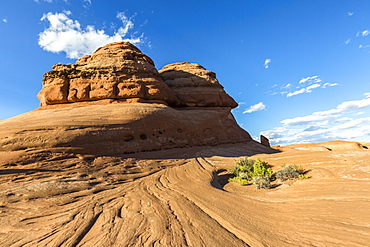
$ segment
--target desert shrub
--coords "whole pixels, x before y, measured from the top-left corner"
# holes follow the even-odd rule
[[[302,179],[308,179],[309,177],[307,175],[303,174],[299,174],[298,177],[298,179],[304,180]]]
[[[270,182],[270,178],[263,176],[256,176],[252,178],[253,183],[256,187],[258,189],[267,189],[271,187]]]
[[[283,181],[300,178],[298,179],[304,179],[308,178],[308,176],[303,174],[305,173],[305,172],[303,168],[299,166],[295,165],[288,165],[290,166],[284,165],[282,169],[275,173],[275,177],[280,180]]]
[[[234,178],[229,178],[228,181],[231,182],[235,182],[243,186],[250,184],[248,183],[250,182],[246,179],[239,177],[232,177]]]
[[[262,161],[258,158],[254,163],[253,165],[253,169],[251,173],[250,172],[250,176],[251,178],[258,177],[266,177],[269,179],[270,179],[273,173],[272,169],[268,166],[267,162]]]
[[[262,161],[259,159],[255,160],[248,158],[242,158],[237,161],[235,166],[230,169],[230,173],[234,175],[235,177],[229,179],[228,182],[236,182],[243,185],[247,185],[249,182],[247,181],[252,181],[257,188],[270,188],[270,179],[273,173],[272,169],[268,165],[267,163]]]
[[[244,179],[251,180],[250,173],[251,173],[253,169],[253,165],[255,162],[255,160],[248,158],[241,158],[238,160],[234,162],[237,164],[230,169],[230,173],[237,177],[240,177]]]

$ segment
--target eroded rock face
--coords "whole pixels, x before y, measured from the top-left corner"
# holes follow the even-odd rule
[[[237,124],[230,110],[238,104],[223,90],[214,73],[197,64],[191,63],[178,63],[167,65],[159,73],[154,66],[154,62],[137,48],[128,42],[116,42],[97,49],[92,55],[82,57],[73,65],[54,65],[52,70],[44,75],[43,87],[38,96],[42,107],[37,110],[18,116],[0,123],[0,151],[9,151],[45,148],[50,150],[59,149],[65,152],[111,155],[196,146],[205,146],[252,141],[250,135]],[[123,102],[131,104],[114,104]]]
[[[238,104],[224,91],[223,87],[218,81],[214,72],[207,70],[199,64],[184,62],[182,63],[174,63],[165,66],[159,71],[165,82],[173,91],[180,101],[182,106],[215,107],[213,106],[222,107],[228,107],[235,108]]]
[[[43,81],[43,87],[38,96],[42,106],[55,104],[107,99],[125,100],[133,99],[164,103],[175,106],[180,102],[165,83],[154,66],[154,62],[133,45],[127,42],[116,42],[97,49],[92,55],[81,57],[74,65],[66,65],[58,64],[53,66],[52,71],[45,73]]]
[[[221,144],[246,142],[252,140],[249,134],[238,126],[231,114],[229,108],[224,107],[194,108],[173,108],[162,104],[133,103],[129,104],[105,104],[95,105],[89,104],[72,107],[44,107],[0,122],[0,152],[43,148],[51,150],[56,148],[65,152],[79,153],[99,155],[115,155],[148,151],[196,146],[212,146]]]

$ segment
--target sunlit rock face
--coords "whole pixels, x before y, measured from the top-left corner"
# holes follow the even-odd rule
[[[41,104],[40,109],[0,122],[0,151],[9,151],[39,148],[65,150],[75,153],[86,153],[104,155],[111,155],[196,146],[210,146],[228,143],[237,143],[251,141],[250,135],[237,124],[231,112],[232,108],[238,105],[223,89],[214,73],[195,63],[176,63],[165,66],[159,73],[154,66],[154,62],[137,48],[128,42],[117,42],[99,48],[91,55],[82,57],[73,65],[54,65],[52,70],[44,75],[43,88],[38,94]]]
[[[165,66],[159,71],[167,85],[172,89],[176,96],[180,101],[181,106],[198,106],[203,107],[208,106],[212,107],[216,106],[221,107],[229,107],[233,108],[237,107],[237,103],[225,92],[222,86],[217,79],[214,72],[207,70],[199,64],[183,62],[184,63],[174,63]]]
[[[179,102],[174,94],[165,83],[154,66],[154,62],[133,45],[127,42],[116,42],[97,49],[92,55],[82,57],[73,65],[68,65],[58,64],[53,66],[52,71],[45,73],[43,81],[43,87],[38,96],[41,106],[66,103],[107,99],[120,100],[132,100],[127,102],[136,102],[140,100],[152,101],[176,106]]]

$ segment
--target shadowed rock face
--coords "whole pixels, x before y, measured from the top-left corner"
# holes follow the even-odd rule
[[[237,103],[224,91],[222,86],[217,79],[215,73],[207,70],[199,64],[183,62],[184,63],[174,63],[165,66],[159,71],[165,82],[173,91],[181,103],[181,106],[198,106],[203,107],[208,106],[212,107],[216,106],[221,107],[229,107],[233,108],[237,107]]]
[[[144,100],[172,105],[177,105],[179,101],[174,94],[165,83],[154,66],[154,62],[133,45],[127,42],[119,42],[106,45],[96,50],[92,55],[81,57],[74,65],[64,65],[60,64],[54,65],[52,71],[45,73],[43,81],[43,87],[38,96],[41,106],[64,103],[108,99],[124,100],[131,99],[136,99],[132,101]]]

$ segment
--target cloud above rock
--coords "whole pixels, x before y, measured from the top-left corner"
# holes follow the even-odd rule
[[[126,16],[124,12],[119,12],[116,17],[118,19],[122,22],[122,26],[117,29],[112,35],[107,34],[104,30],[99,30],[92,25],[82,26],[78,20],[74,20],[69,17],[73,14],[69,11],[65,11],[61,13],[47,13],[42,16],[41,21],[48,22],[49,25],[43,32],[39,33],[39,38],[38,43],[44,50],[55,53],[65,52],[67,57],[73,59],[77,59],[83,55],[92,54],[97,48],[113,42],[128,41],[134,44],[142,43],[143,36],[127,38],[129,31],[133,29],[134,23]]]
[[[323,141],[339,139],[352,140],[370,139],[370,117],[358,117],[364,114],[363,109],[370,108],[370,98],[368,92],[363,99],[351,101],[345,101],[341,103],[335,108],[323,111],[318,111],[306,116],[297,117],[289,119],[281,120],[282,126],[267,131],[263,131],[262,134],[269,138],[272,144],[278,144],[283,145],[295,143],[320,142]]]
[[[273,87],[273,90],[269,91],[270,94],[275,95],[277,94],[284,95],[289,98],[293,96],[294,96],[306,93],[312,93],[315,89],[332,87],[340,84],[336,83],[332,83],[326,82],[324,83],[322,79],[317,75],[313,76],[310,76],[302,78],[302,79],[295,83],[289,83],[285,85],[279,86],[276,83]]]
[[[266,108],[266,105],[263,104],[263,102],[260,102],[256,104],[251,106],[243,112],[243,114],[248,113],[257,112],[255,111],[260,111]]]

